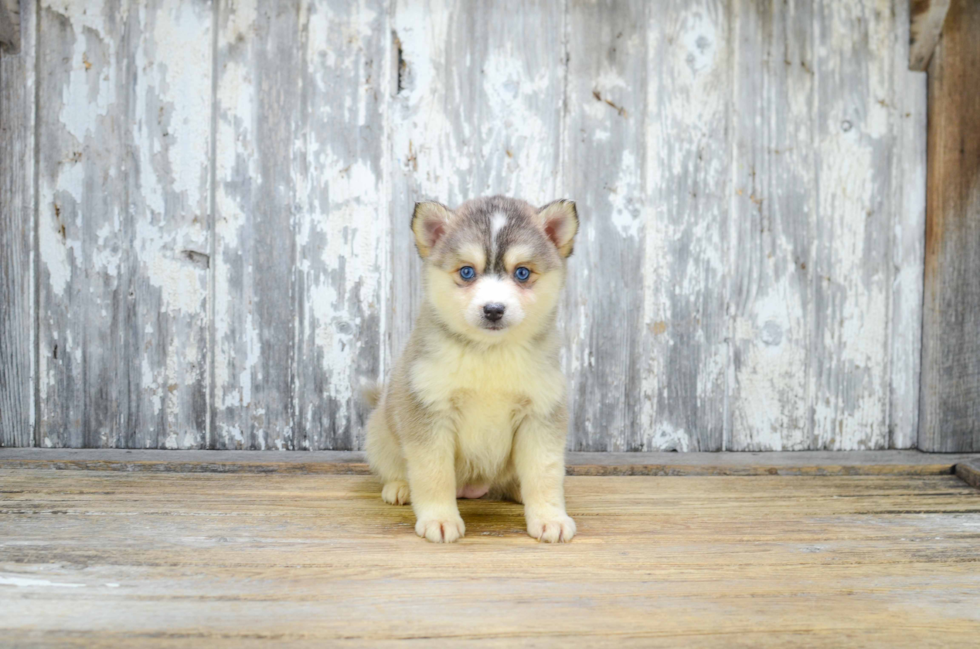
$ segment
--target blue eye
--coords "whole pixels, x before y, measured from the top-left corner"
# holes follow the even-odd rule
[[[459,269],[459,273],[460,277],[464,280],[472,280],[475,276],[475,269],[470,266],[465,266]]]
[[[516,279],[520,282],[524,282],[528,280],[531,274],[529,269],[525,267],[518,267],[515,271],[514,275]]]

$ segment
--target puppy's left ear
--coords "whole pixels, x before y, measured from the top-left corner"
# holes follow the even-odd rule
[[[558,249],[559,253],[566,258],[572,254],[574,239],[578,229],[578,220],[575,202],[564,199],[560,199],[543,206],[539,211],[539,218],[546,234]]]
[[[447,207],[437,202],[422,202],[416,203],[411,224],[419,254],[422,258],[426,258],[439,240],[445,234],[453,214]]]

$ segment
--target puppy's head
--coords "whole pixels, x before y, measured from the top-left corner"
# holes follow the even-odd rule
[[[456,333],[477,341],[493,343],[509,339],[528,338],[550,323],[564,279],[566,258],[571,254],[578,223],[574,202],[558,200],[538,209],[523,201],[498,196],[471,200],[453,210],[434,202],[417,203],[412,222],[418,251],[424,262],[426,297],[443,323]]]

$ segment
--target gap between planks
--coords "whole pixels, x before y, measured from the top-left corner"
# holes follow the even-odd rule
[[[905,475],[956,475],[971,485],[980,488],[980,454],[933,454],[916,451],[849,451],[845,452],[803,451],[799,452],[729,453],[595,453],[573,452],[566,455],[567,474],[578,476],[737,476],[794,475],[817,476]],[[175,451],[161,450],[0,448],[0,469],[27,468],[43,469],[207,473],[269,473],[361,475],[370,473],[363,453],[343,451]]]

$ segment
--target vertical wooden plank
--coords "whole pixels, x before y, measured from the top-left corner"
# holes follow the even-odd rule
[[[0,51],[0,382],[0,446],[34,446],[35,408],[35,228],[34,199],[35,41],[36,27],[34,2],[25,2],[20,17],[20,50],[18,54],[7,50]]]
[[[980,451],[980,274],[980,99],[980,50],[977,46],[977,35],[980,31],[980,4],[970,0],[951,0],[942,35],[929,67],[928,179],[920,423],[917,446],[924,451],[963,452]]]
[[[571,450],[644,450],[645,442],[641,425],[641,393],[644,286],[643,282],[644,224],[653,204],[648,203],[645,172],[644,127],[648,113],[647,62],[649,8],[646,2],[588,2],[572,0],[568,8],[568,57],[567,108],[563,162],[565,189],[577,200],[581,223],[574,255],[570,263],[563,322],[565,365],[569,380],[569,409],[572,425]],[[675,14],[673,7],[663,15]]]
[[[244,2],[218,2],[215,109],[218,115],[215,148],[214,336],[212,343],[214,350],[212,448],[293,448],[294,414],[294,382],[296,322],[294,318],[296,243],[293,233],[294,194],[292,185],[295,112],[300,104],[300,91],[295,76],[300,60],[298,7],[294,4]]]
[[[211,9],[207,2],[80,3],[51,0],[40,2],[39,89],[39,353],[40,433],[44,446],[199,448],[203,445],[206,422],[208,212]]]
[[[813,272],[810,262],[810,232],[814,215],[816,179],[811,144],[813,133],[814,54],[812,5],[809,1],[764,2],[738,0],[733,13],[735,40],[733,197],[732,202],[732,332],[731,437],[726,444],[726,451],[806,450],[810,445],[807,391],[809,276]]]
[[[815,17],[816,67],[816,117],[817,217],[814,221],[811,302],[811,359],[808,367],[813,449],[883,449],[888,445],[889,369],[890,234],[893,226],[892,164],[896,155],[891,116],[894,107],[891,84],[893,17],[890,3],[871,0],[821,3]]]
[[[728,321],[726,310],[729,270],[728,218],[731,187],[730,146],[732,56],[729,3],[719,0],[662,3],[649,11],[645,130],[643,269],[644,304],[642,362],[640,427],[627,447],[648,450],[710,451],[722,448],[727,423]],[[601,290],[614,292],[628,288],[606,284]],[[615,267],[620,260],[604,260]],[[618,326],[607,321],[602,326]]]
[[[917,442],[922,328],[923,274],[926,189],[926,141],[927,125],[926,74],[909,70],[906,63],[909,59],[909,4],[903,0],[894,0],[895,17],[891,45],[894,58],[893,67],[894,109],[891,113],[894,126],[896,153],[893,165],[893,200],[892,253],[891,314],[889,447],[901,449],[914,448]]]
[[[427,198],[453,205],[477,196],[499,194],[521,197],[539,206],[559,196],[561,119],[564,87],[564,14],[561,2],[502,0],[484,2],[403,0],[395,3],[392,34],[393,94],[390,110],[391,235],[390,325],[386,328],[388,357],[398,356],[414,323],[421,294],[419,264],[409,226],[414,202]],[[581,263],[577,255],[570,265]]]
[[[387,7],[385,0],[357,2],[299,0],[289,3],[230,2],[219,5],[216,170],[214,437],[211,444],[219,448],[357,448],[361,417],[357,387],[365,377],[374,378],[379,373],[385,262],[387,255],[386,218],[383,213],[384,111],[389,81]]]
[[[379,377],[384,323],[381,315],[387,289],[388,225],[384,176],[386,162],[385,122],[390,80],[390,32],[387,0],[311,2],[306,19],[305,59],[300,84],[304,91],[300,119],[301,140],[294,149],[302,161],[295,180],[299,210],[295,218],[298,262],[297,293],[297,366],[296,395],[298,448],[355,450],[363,446],[362,428],[368,411],[358,392],[362,381]]]

